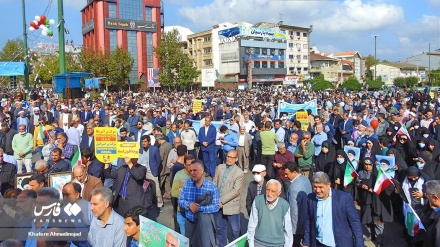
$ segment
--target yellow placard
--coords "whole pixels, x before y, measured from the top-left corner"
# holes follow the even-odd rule
[[[194,99],[193,102],[193,106],[192,108],[194,113],[199,113],[201,111],[202,107],[202,100],[198,99]]]
[[[117,142],[117,157],[120,158],[127,158],[125,157],[132,158],[137,158],[139,157],[140,143],[138,142]]]
[[[117,129],[114,127],[94,127],[94,145],[95,155],[97,159],[101,162],[105,163],[109,163],[113,161],[117,158]]]
[[[298,111],[296,114],[296,120],[300,122],[301,124],[301,128],[303,131],[308,129],[309,124],[308,119],[308,112],[306,111]]]

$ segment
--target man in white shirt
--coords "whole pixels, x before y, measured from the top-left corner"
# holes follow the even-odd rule
[[[70,123],[70,128],[65,131],[66,134],[68,138],[68,144],[79,146],[81,141],[81,136],[79,131],[77,128],[78,125],[76,121],[72,120]]]
[[[255,123],[251,120],[250,120],[249,116],[249,112],[248,114],[247,112],[243,114],[244,118],[243,124],[245,127],[246,133],[249,133],[251,130],[255,128]]]
[[[82,137],[84,130],[84,125],[81,124],[81,120],[80,117],[77,117],[73,120],[77,123],[77,127],[76,128],[79,132]]]

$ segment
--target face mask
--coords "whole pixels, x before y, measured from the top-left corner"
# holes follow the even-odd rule
[[[20,135],[25,135],[27,133],[25,132],[19,132]]]
[[[144,125],[146,122],[147,124],[147,120],[143,120]]]
[[[255,181],[258,183],[262,181],[263,178],[262,178],[261,174],[254,174],[253,176]]]
[[[425,147],[425,143],[419,143],[419,146],[420,148],[424,148]]]
[[[415,129],[418,129],[420,127],[418,126],[414,126]]]
[[[424,169],[423,168],[425,164],[425,163],[420,162],[416,162],[416,166],[420,169]]]
[[[429,136],[429,134],[423,134],[423,137],[428,138]]]
[[[337,158],[337,162],[340,164],[341,164],[346,160],[343,158]]]

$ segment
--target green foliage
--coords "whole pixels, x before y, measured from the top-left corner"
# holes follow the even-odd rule
[[[134,64],[134,60],[131,56],[129,52],[125,50],[121,47],[117,47],[114,51],[111,52],[110,59],[109,67],[110,69],[108,73],[108,81],[114,85],[120,86],[124,86],[126,81],[128,80]]]
[[[107,76],[109,71],[110,54],[101,50],[97,51],[91,49],[89,50],[82,50],[79,56],[79,60],[85,72],[89,72],[93,74],[93,76],[100,77]]]
[[[6,62],[13,61],[17,62],[23,60],[24,56],[24,52],[23,49],[24,47],[23,40],[16,38],[18,39],[8,40],[5,45],[0,52],[0,61],[4,61]]]
[[[384,84],[385,83],[381,81],[381,77],[378,77],[378,80],[367,80],[368,90],[373,91],[379,89],[381,89]]]
[[[330,82],[324,79],[324,75],[320,74],[320,75],[311,80],[312,87],[312,90],[316,91],[320,91],[328,89],[332,89],[336,87]]]
[[[410,77],[398,77],[393,80],[393,84],[396,86],[401,87],[412,87],[416,85],[419,81],[419,78],[417,77],[412,76]]]
[[[357,78],[353,76],[350,77],[344,81],[340,88],[345,88],[352,91],[357,91],[361,90],[362,86],[359,82]]]
[[[194,65],[193,61],[188,55],[184,53],[181,47],[181,43],[178,31],[174,29],[169,32],[163,32],[162,37],[158,45],[154,50],[161,63],[161,69],[159,72],[159,80],[162,86],[179,86],[186,87],[191,86],[200,73]]]
[[[440,70],[433,70],[431,71],[430,71],[428,79],[429,77],[433,86],[440,86]]]
[[[373,79],[374,74],[371,67],[378,64],[378,60],[373,57],[375,56],[370,55],[365,58],[366,76],[368,78],[371,80]]]

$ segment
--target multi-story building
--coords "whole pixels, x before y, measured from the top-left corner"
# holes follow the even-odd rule
[[[400,77],[409,77],[413,76],[419,78],[419,82],[426,79],[426,75],[425,70],[427,67],[406,63],[380,63],[375,66],[369,67],[373,74],[375,74],[375,67],[377,70],[376,76],[381,78],[383,82],[384,82],[386,86],[392,86],[395,78]]]
[[[188,55],[194,60],[194,64],[200,72],[204,69],[210,69],[214,68],[213,59],[214,61],[213,53],[212,30],[207,30],[201,32],[195,33],[187,36],[188,41],[187,42]],[[201,73],[195,82],[200,85],[202,81],[202,74]]]
[[[416,55],[406,59],[405,62],[406,63],[417,65],[421,66],[426,67],[427,70],[435,70],[440,69],[440,52],[432,52],[430,53],[424,53]]]
[[[313,78],[317,77],[320,74],[324,75],[324,79],[331,82],[337,82],[339,78],[340,68],[340,61],[337,59],[327,56],[324,55],[326,54],[318,54],[312,51],[310,54],[310,61],[311,65],[310,72],[310,76]]]
[[[156,76],[153,72],[157,73],[159,66],[158,58],[154,55],[153,48],[156,47],[161,36],[161,29],[163,29],[163,4],[161,0],[88,0],[86,6],[81,10],[82,14],[82,29],[84,50],[100,50],[106,52],[111,52],[119,46],[129,51],[134,60],[134,65],[130,77],[130,84],[136,84],[140,81],[145,83],[148,80],[157,80]]]
[[[287,73],[286,77],[285,84],[291,84],[287,82],[294,81],[303,81],[308,79],[310,74],[310,43],[309,37],[311,32],[311,28],[307,28],[288,25],[281,24],[278,28],[286,32],[286,63]]]
[[[342,82],[346,79],[351,76],[355,76],[360,82],[363,81],[364,77],[364,71],[362,59],[361,55],[356,51],[347,51],[345,52],[341,52],[334,55],[333,57],[340,60],[341,69],[339,77],[339,81]]]

